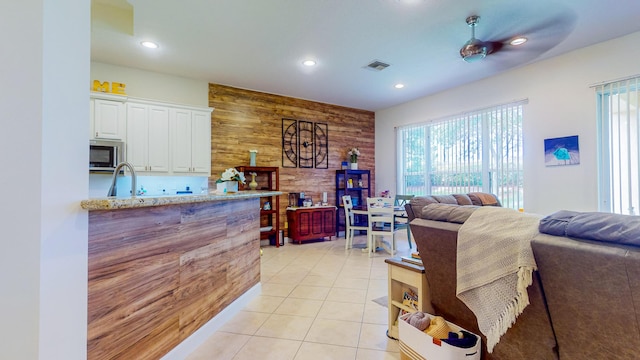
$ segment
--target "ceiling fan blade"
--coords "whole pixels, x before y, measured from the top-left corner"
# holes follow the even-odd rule
[[[536,57],[551,49],[563,41],[571,32],[575,26],[575,17],[566,13],[556,15],[538,23],[524,27],[518,30],[512,32],[506,36],[488,38],[497,40],[489,41],[494,44],[498,43],[503,46],[495,46],[494,52],[508,50],[520,51],[525,49],[531,52],[537,53]],[[517,46],[510,45],[509,41],[518,36],[526,37],[528,41],[524,44]]]
[[[495,41],[483,41],[484,46],[487,48],[487,55],[489,55],[499,51],[503,48],[504,44],[503,42]]]

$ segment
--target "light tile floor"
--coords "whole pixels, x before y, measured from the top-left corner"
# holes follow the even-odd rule
[[[261,294],[189,356],[188,360],[262,359],[295,360],[315,360],[319,359],[338,360],[385,360],[400,359],[398,343],[386,337],[388,309],[372,300],[387,296],[387,265],[383,260],[391,256],[385,251],[380,249],[371,257],[361,249],[366,245],[366,235],[359,235],[354,240],[354,248],[344,251],[345,238],[306,243],[300,245],[289,243],[282,247],[265,247],[261,262]],[[401,230],[396,233],[397,256],[410,254],[405,231]]]

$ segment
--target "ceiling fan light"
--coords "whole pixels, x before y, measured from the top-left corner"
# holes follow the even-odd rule
[[[529,40],[525,37],[515,37],[517,38],[513,38],[510,42],[509,41],[510,45],[517,46],[523,44]]]

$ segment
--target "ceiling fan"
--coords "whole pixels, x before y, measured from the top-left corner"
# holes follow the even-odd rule
[[[466,18],[466,22],[472,30],[472,36],[463,46],[460,50],[460,54],[463,60],[470,63],[478,61],[484,58],[488,55],[497,51],[503,46],[502,42],[484,41],[475,38],[475,28],[480,20],[480,16],[473,15]]]
[[[565,13],[554,14],[548,14],[544,20],[531,21],[531,16],[522,18],[518,23],[515,16],[505,17],[511,19],[510,29],[519,28],[518,32],[510,30],[517,34],[526,34],[527,37],[521,36],[502,36],[498,35],[499,40],[489,41],[478,40],[475,36],[475,29],[479,22],[481,16],[473,15],[466,17],[466,22],[471,29],[472,34],[470,39],[463,45],[459,52],[463,60],[470,63],[479,61],[491,54],[508,50],[509,54],[507,62],[522,63],[533,59],[552,48],[567,37],[574,26],[574,15]],[[526,49],[518,49],[516,54],[509,45],[519,45],[533,39],[532,44],[528,44]],[[502,64],[507,59],[500,56]],[[503,26],[506,21],[501,21]]]

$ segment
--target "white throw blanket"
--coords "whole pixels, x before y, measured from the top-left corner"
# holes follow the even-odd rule
[[[487,337],[487,352],[491,352],[502,336],[513,324],[529,303],[527,287],[532,284],[532,274],[537,268],[530,244],[531,239],[538,233],[539,216],[521,213],[511,209],[496,207],[481,207],[475,211],[459,229],[457,245],[457,297],[467,305],[476,315],[480,331]]]

